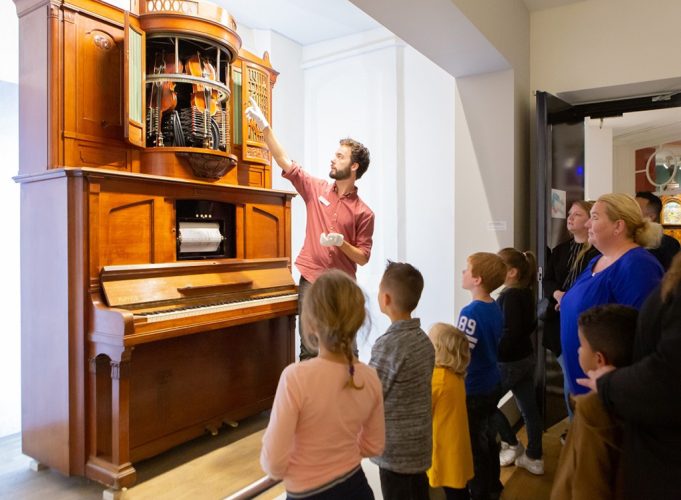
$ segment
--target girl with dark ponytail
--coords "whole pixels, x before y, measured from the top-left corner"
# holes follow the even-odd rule
[[[358,360],[353,352],[356,334],[365,322],[366,315],[364,294],[354,281],[343,271],[330,270],[319,277],[306,292],[302,310],[304,341],[308,348],[318,352],[318,357],[288,366],[281,375],[269,424],[264,436],[261,457],[261,466],[272,478],[283,479],[288,498],[347,498],[368,499],[374,497],[360,465],[362,457],[381,455],[384,445],[384,415],[381,383],[375,370]]]
[[[513,248],[504,248],[498,252],[507,269],[505,285],[497,300],[504,317],[504,326],[498,349],[498,363],[501,374],[502,394],[511,391],[527,428],[528,444],[526,451],[516,437],[503,413],[498,408],[493,421],[501,437],[502,447],[499,458],[501,466],[515,465],[524,468],[533,474],[540,475],[544,473],[542,442],[543,423],[539,412],[534,389],[534,375],[535,359],[531,337],[536,328],[536,313],[534,288],[537,280],[537,265],[535,256],[530,252],[521,252]]]

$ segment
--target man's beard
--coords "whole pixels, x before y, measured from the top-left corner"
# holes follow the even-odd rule
[[[333,168],[329,173],[329,177],[336,180],[345,180],[351,177],[351,168],[347,167],[343,169],[336,169],[334,172]]]

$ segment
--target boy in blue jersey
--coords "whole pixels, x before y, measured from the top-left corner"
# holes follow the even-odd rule
[[[503,314],[498,304],[489,294],[503,284],[506,276],[506,267],[503,261],[497,254],[481,252],[472,255],[468,258],[467,267],[463,272],[462,287],[471,292],[473,301],[461,310],[457,327],[467,335],[471,351],[471,358],[465,381],[468,418],[474,465],[474,477],[467,483],[472,500],[499,499],[503,486],[500,481],[499,445],[496,440],[496,429],[492,421],[500,395],[500,374],[497,364],[497,352],[498,344],[503,332]]]

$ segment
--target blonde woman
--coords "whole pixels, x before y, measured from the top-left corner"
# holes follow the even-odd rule
[[[661,225],[643,218],[639,205],[632,196],[620,193],[602,195],[594,205],[587,225],[589,241],[602,255],[594,259],[562,298],[560,306],[561,330],[561,340],[565,373],[571,395],[586,393],[586,388],[577,384],[576,379],[585,377],[578,361],[578,348],[577,319],[582,312],[596,305],[615,303],[632,306],[638,309],[649,294],[659,283],[664,272],[656,258],[645,249],[658,246],[662,233]]]
[[[465,334],[450,324],[436,323],[431,328],[428,334],[435,348],[435,368],[433,372],[432,386],[433,438],[432,467],[427,471],[430,487],[443,487],[447,500],[469,499],[466,483],[473,477],[473,462],[467,415],[464,377],[470,360],[469,344]]]
[[[559,244],[552,250],[547,262],[545,273],[543,279],[543,289],[544,295],[549,301],[545,315],[539,318],[544,322],[543,337],[543,345],[554,353],[561,368],[565,372],[561,346],[559,309],[562,298],[591,260],[600,253],[588,241],[588,229],[586,225],[590,218],[590,211],[595,202],[586,200],[578,200],[573,202],[568,213],[566,227],[572,238]],[[572,419],[572,412],[569,402],[569,389],[566,377],[564,375],[564,396],[568,416]]]
[[[586,225],[590,218],[590,211],[593,206],[594,201],[578,200],[571,205],[566,222],[567,229],[572,237],[567,241],[558,245],[552,250],[544,279],[544,292],[552,297],[557,310],[563,296],[582,272],[591,259],[598,255],[598,251],[588,242],[588,229]]]

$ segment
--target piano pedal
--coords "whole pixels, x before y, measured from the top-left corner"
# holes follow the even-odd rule
[[[216,426],[212,425],[209,425],[204,429],[208,432],[213,436],[217,436],[218,434],[218,429]]]
[[[224,420],[223,423],[232,428],[237,428],[239,425],[239,423],[235,421],[229,420]]]

